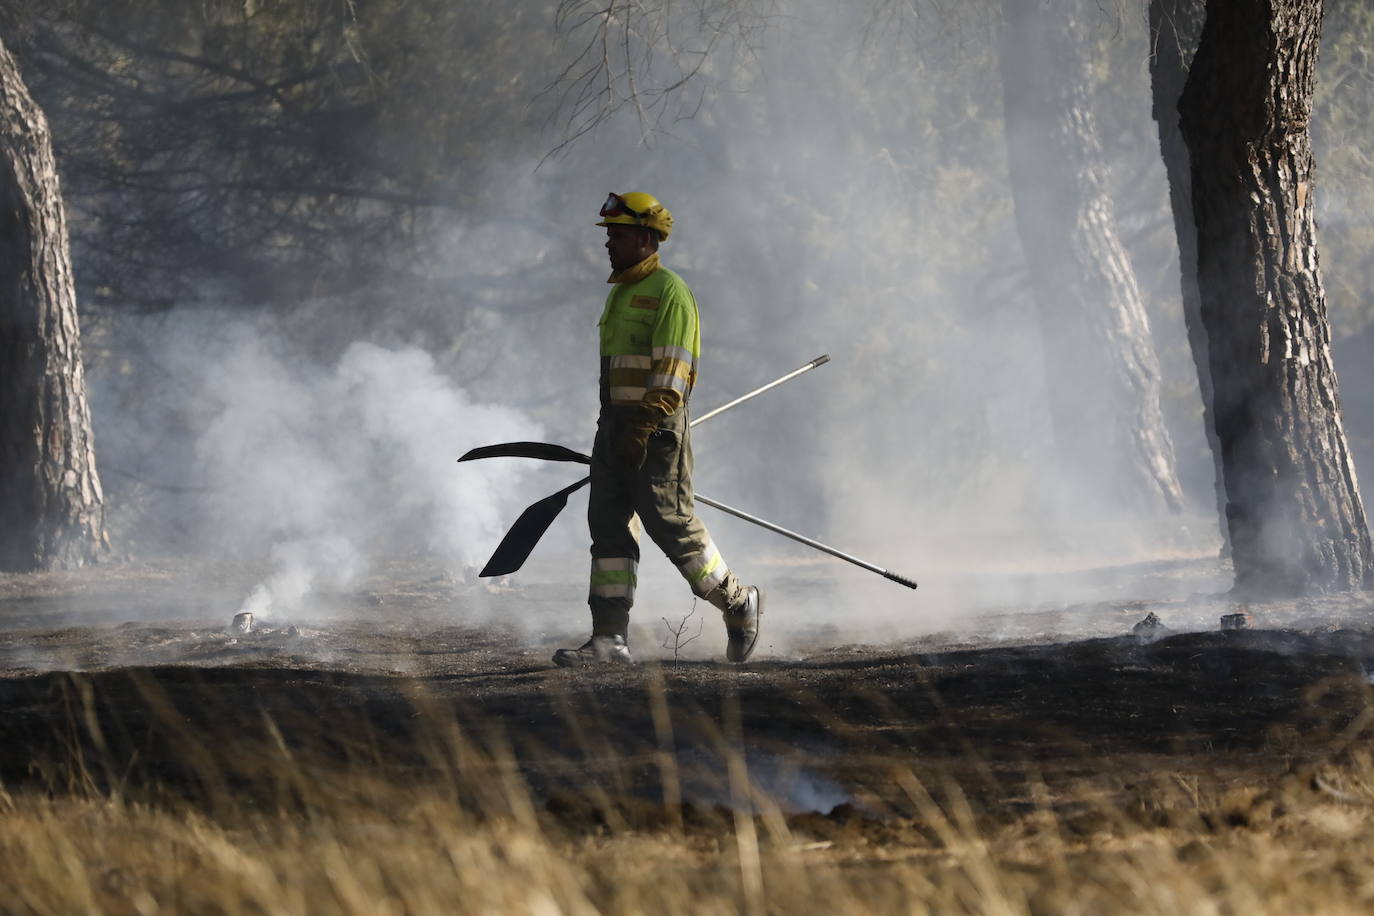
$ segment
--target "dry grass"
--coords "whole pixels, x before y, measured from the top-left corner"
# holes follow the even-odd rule
[[[216,779],[216,795],[193,802],[143,789],[138,800],[83,777],[85,762],[75,760],[65,789],[45,792],[27,788],[0,795],[0,906],[12,913],[349,913],[850,913],[1223,913],[1366,912],[1374,902],[1374,767],[1365,748],[1345,748],[1340,763],[1294,771],[1279,781],[1155,772],[1150,789],[1125,800],[1088,766],[1070,794],[1040,785],[1018,815],[977,814],[954,781],[929,786],[899,757],[877,760],[905,803],[880,816],[784,814],[751,785],[743,757],[730,757],[726,775],[735,798],[750,798],[754,811],[646,818],[628,810],[574,823],[553,816],[533,798],[501,742],[476,742],[450,721],[438,728],[430,775],[421,779],[311,757],[282,743],[276,750],[257,748],[270,791],[238,795]],[[603,815],[618,803],[602,799]]]

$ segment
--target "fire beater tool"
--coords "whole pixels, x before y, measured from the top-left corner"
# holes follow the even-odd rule
[[[527,507],[500,542],[479,576],[493,576],[509,574],[520,568],[556,518],[565,507],[569,496],[588,483],[591,478],[585,478]],[[556,444],[526,441],[490,445],[472,449],[459,458],[459,462],[492,457],[520,457],[589,464],[589,456]],[[831,357],[822,355],[793,371],[693,420],[694,426],[795,377],[827,363]]]
[[[519,569],[565,505],[569,496],[590,481],[589,476],[529,506],[516,521],[479,575],[484,577],[509,574]],[[768,521],[697,493],[693,498],[707,505],[858,566],[913,589],[917,588],[917,583],[913,580]],[[464,461],[490,457],[523,457],[589,464],[590,456],[555,444],[525,441],[492,445],[472,449],[457,460]],[[830,360],[828,355],[822,355],[802,367],[752,391],[693,420],[690,425],[694,426]]]

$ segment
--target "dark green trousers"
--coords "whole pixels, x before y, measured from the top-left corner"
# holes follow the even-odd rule
[[[742,586],[721,557],[702,521],[695,515],[692,482],[693,463],[687,407],[664,419],[649,440],[644,465],[636,469],[614,455],[614,443],[635,414],[635,410],[603,406],[591,458],[588,520],[591,537],[591,570],[589,600],[595,635],[626,634],[637,581],[640,526],[682,574],[695,594],[723,611],[741,600]]]

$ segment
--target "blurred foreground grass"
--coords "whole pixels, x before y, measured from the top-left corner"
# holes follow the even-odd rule
[[[1367,764],[1349,798],[1282,794],[1245,786],[1226,798],[1189,798],[1183,790],[1169,800],[1167,824],[1149,824],[1125,811],[1103,810],[1101,827],[1084,836],[1049,817],[1031,816],[984,835],[967,829],[957,812],[929,812],[938,838],[929,844],[875,843],[860,833],[818,842],[805,830],[762,816],[748,828],[712,836],[689,830],[611,830],[580,837],[549,829],[530,816],[476,818],[438,791],[373,786],[361,796],[341,795],[298,812],[229,809],[222,818],[184,807],[137,804],[113,798],[45,797],[32,793],[0,797],[0,880],[6,913],[692,913],[705,912],[1236,913],[1366,913],[1374,895],[1374,843]]]
[[[899,755],[869,761],[870,770],[884,772],[898,801],[882,812],[845,806],[830,813],[784,813],[751,781],[744,756],[727,754],[725,778],[738,805],[704,810],[613,798],[589,784],[585,808],[537,799],[502,743],[470,741],[456,723],[435,721],[432,765],[414,777],[313,755],[287,745],[238,748],[259,758],[261,780],[242,794],[208,772],[196,797],[146,784],[135,791],[110,788],[83,759],[70,759],[64,783],[0,791],[0,909],[7,913],[442,914],[459,913],[1074,913],[1355,913],[1374,906],[1374,768],[1366,745],[1345,745],[1338,760],[1296,765],[1279,778],[1234,769],[1217,779],[1197,770],[1141,774],[1147,789],[1123,797],[1109,760],[1080,760],[1072,791],[1032,782],[1027,796],[1003,811],[984,812],[963,793],[957,771],[936,784]],[[199,765],[236,751],[222,742]]]

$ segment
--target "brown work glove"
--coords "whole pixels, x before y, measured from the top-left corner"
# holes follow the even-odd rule
[[[647,443],[656,428],[661,417],[659,412],[646,409],[641,409],[622,431],[612,447],[616,457],[631,467],[638,468],[643,465],[647,451]]]

